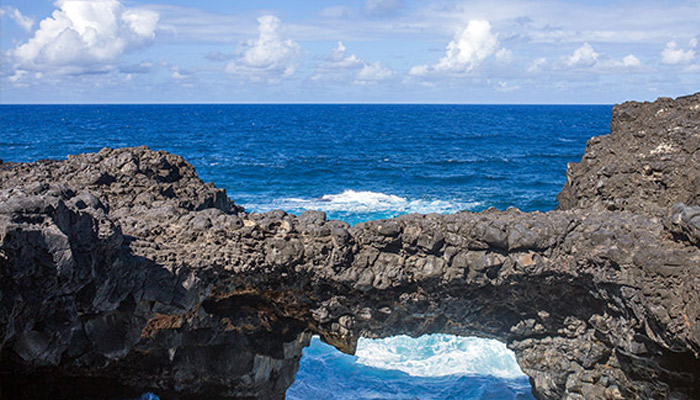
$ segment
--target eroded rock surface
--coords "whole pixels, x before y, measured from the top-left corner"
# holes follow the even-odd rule
[[[193,168],[178,156],[141,148],[119,149],[30,164],[0,163],[0,382],[3,398],[64,398],[122,396],[152,390],[167,398],[224,398],[281,399],[294,378],[302,351],[314,333],[342,351],[353,353],[358,338],[439,332],[497,338],[513,349],[538,398],[600,399],[634,398],[689,399],[700,398],[700,222],[698,148],[700,141],[700,96],[615,106],[611,136],[592,139],[581,164],[571,165],[558,211],[526,213],[513,209],[449,215],[409,215],[351,226],[314,211],[295,216],[278,211],[263,214],[247,213],[230,202],[224,192],[198,179]]]
[[[676,99],[661,98],[651,103],[628,102],[615,106],[612,113],[611,134],[590,139],[581,163],[569,165],[566,183],[558,198],[561,209],[580,208],[598,210],[623,210],[661,218],[666,217],[673,204],[700,205],[700,175],[698,169],[700,158],[700,96],[697,94]]]

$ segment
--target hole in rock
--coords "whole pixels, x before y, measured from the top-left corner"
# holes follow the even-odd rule
[[[486,399],[534,399],[528,379],[519,368],[513,352],[502,343],[495,340],[472,337],[464,337],[442,334],[433,334],[414,338],[403,335],[380,339],[360,339],[355,356],[347,355],[324,343],[317,337],[313,338],[309,347],[304,350],[300,368],[294,383],[287,392],[287,400],[302,400],[318,398],[339,400],[362,399],[453,399],[457,400]]]

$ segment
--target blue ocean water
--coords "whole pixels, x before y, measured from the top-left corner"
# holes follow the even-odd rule
[[[556,195],[564,183],[567,163],[579,161],[589,137],[608,133],[611,106],[378,105],[70,105],[36,106],[2,105],[0,109],[0,159],[7,161],[31,161],[114,147],[147,145],[179,154],[195,166],[201,178],[226,188],[231,198],[251,211],[321,209],[331,217],[354,223],[412,212],[454,212],[465,209],[479,211],[492,206],[501,209],[512,205],[526,211],[554,209]],[[344,355],[315,339],[304,355],[296,382],[289,390],[288,399],[532,399],[527,378],[522,375],[509,352],[501,344],[474,338],[459,338],[446,335],[433,335],[415,339],[404,337],[360,341],[357,356]]]

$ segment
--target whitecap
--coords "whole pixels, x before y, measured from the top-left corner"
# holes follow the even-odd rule
[[[495,340],[472,337],[464,337],[442,334],[432,334],[414,338],[403,335],[380,339],[369,339],[363,338],[359,340],[356,354],[358,358],[357,362],[364,365],[387,370],[398,370],[413,376],[426,377],[434,377],[452,375],[487,375],[510,379],[525,376],[517,363],[513,352],[507,348],[505,344]]]
[[[246,209],[259,212],[269,211],[275,209],[282,209],[289,212],[300,212],[306,210],[316,210],[331,213],[356,214],[381,214],[390,216],[408,213],[419,213],[423,214],[432,213],[453,213],[465,210],[471,210],[482,205],[478,202],[451,201],[436,199],[409,199],[396,195],[370,191],[357,191],[348,189],[336,194],[327,194],[317,198],[304,198],[294,197],[278,199],[268,203],[257,204],[253,203],[242,204]]]

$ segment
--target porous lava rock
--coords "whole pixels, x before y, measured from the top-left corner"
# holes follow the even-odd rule
[[[280,211],[248,213],[231,202],[224,191],[202,181],[182,157],[145,148],[104,149],[98,153],[72,156],[66,160],[0,164],[0,388],[3,399],[101,399],[122,397],[152,391],[167,399],[283,399],[296,374],[303,349],[314,334],[342,351],[353,354],[358,338],[443,333],[499,339],[512,349],[539,399],[700,399],[700,244],[700,94],[686,97],[614,106],[610,135],[591,139],[581,163],[570,165],[557,211],[525,213],[515,209],[436,215],[408,215],[350,226],[310,210],[297,216]]]

